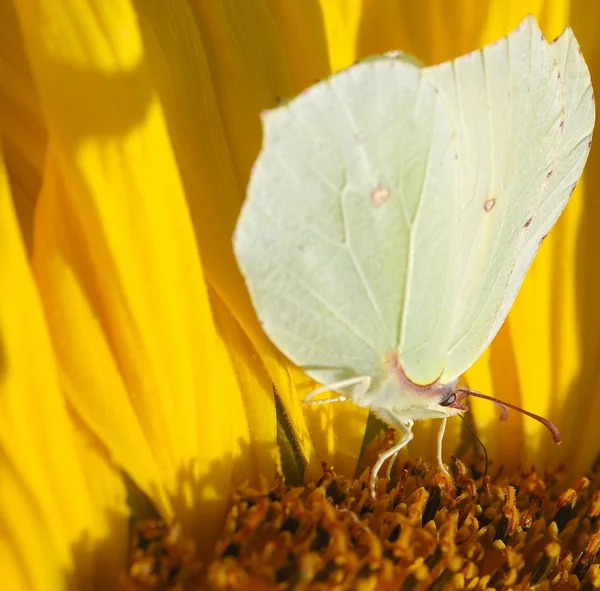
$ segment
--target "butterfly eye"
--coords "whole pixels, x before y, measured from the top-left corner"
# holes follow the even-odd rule
[[[440,406],[442,406],[446,407],[452,405],[456,400],[456,395],[453,391],[447,398],[439,403]]]

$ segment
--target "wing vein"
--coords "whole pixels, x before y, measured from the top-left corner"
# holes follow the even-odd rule
[[[342,191],[339,201],[340,205],[340,211],[342,216],[344,231],[346,248],[356,272],[369,301],[374,313],[378,320],[383,333],[388,336],[388,332],[385,325],[380,307],[368,283],[359,261],[354,252],[349,230],[348,217],[346,207],[345,192]],[[334,85],[330,83],[329,87],[333,95],[340,105],[340,109],[354,133],[360,138],[360,132],[352,114],[346,107],[344,102],[339,95]],[[367,168],[372,169],[368,158],[362,144],[361,147],[361,154],[367,163]],[[388,343],[392,349],[396,343]]]
[[[406,324],[406,319],[411,301],[410,292],[413,276],[413,258],[412,253],[414,252],[415,230],[422,205],[424,192],[429,174],[429,170],[431,159],[432,144],[437,124],[437,103],[434,112],[434,120],[431,133],[429,140],[425,166],[425,170],[419,191],[419,202],[409,232],[410,236],[409,241],[409,247],[407,255],[406,269],[403,300],[404,304],[401,316],[401,324],[399,328],[400,344],[403,340],[403,329]],[[420,94],[424,81],[423,77],[420,78],[418,97]]]
[[[347,245],[346,249],[354,267],[357,275],[359,278],[374,312],[378,319],[384,334],[387,334],[387,332],[381,311],[373,293],[369,285],[357,259],[354,253],[349,235],[348,219],[345,207],[345,203],[344,194],[340,199],[340,207],[343,221],[346,245]],[[391,343],[389,348],[393,348],[395,344]]]
[[[273,259],[270,262],[284,274],[290,276],[322,305],[337,320],[339,324],[370,348],[377,352],[377,348],[370,343],[362,334],[357,331],[342,318],[338,314],[334,307],[308,284],[301,280],[282,264]],[[286,235],[288,230],[281,225],[277,219],[272,217],[261,205],[260,207],[264,215]],[[296,302],[294,300],[287,297],[288,301]]]

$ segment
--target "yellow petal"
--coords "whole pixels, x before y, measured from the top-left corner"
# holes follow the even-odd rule
[[[34,206],[40,188],[46,139],[46,135],[38,102],[15,9],[12,2],[2,2],[0,6],[0,136],[2,140],[5,163],[15,207],[26,248],[30,251],[31,245]]]
[[[369,9],[368,4],[363,8],[364,0],[320,0],[327,39],[332,71],[337,71],[351,65],[357,58],[357,41],[364,16],[363,12]]]
[[[277,421],[274,402],[272,381],[246,334],[223,302],[216,295],[212,298],[215,318],[220,335],[227,344],[236,373],[251,435],[251,447],[249,455],[253,457],[258,473],[269,479],[274,476],[275,463],[273,454],[276,448],[277,434]]]
[[[92,588],[96,584],[114,586],[125,561],[127,546],[127,512],[125,506],[125,490],[119,473],[109,461],[104,449],[78,429],[71,420],[59,386],[60,376],[55,365],[49,337],[35,286],[30,273],[9,192],[6,171],[0,154],[0,283],[2,290],[0,309],[1,376],[0,381],[0,550],[7,559],[1,561],[9,570],[2,575],[7,589],[61,589],[68,587]]]
[[[265,392],[255,398],[244,396],[251,415],[254,411],[248,405],[264,404],[266,398],[272,400],[273,388],[263,376],[265,368],[284,403],[288,415],[300,440],[304,455],[311,456],[311,444],[294,384],[289,378],[289,364],[268,340],[260,328],[233,256],[231,239],[244,194],[251,165],[257,154],[261,143],[260,111],[274,106],[280,98],[294,95],[305,85],[328,73],[328,64],[321,32],[316,3],[303,3],[301,11],[275,2],[242,3],[234,1],[214,3],[177,1],[169,3],[139,3],[140,22],[149,59],[165,110],[178,164],[195,228],[196,237],[207,279],[224,305],[239,323],[259,355],[252,355],[247,370],[256,374],[256,383],[264,384]],[[255,424],[253,431],[263,443],[273,436],[273,427],[261,433]],[[271,461],[270,446],[260,445],[264,455],[259,464]],[[311,39],[310,43],[298,44],[291,42],[297,38]]]
[[[500,421],[501,412],[496,406],[487,401],[475,399],[468,399],[468,406],[472,412],[468,418],[474,418],[482,442],[495,465],[504,464],[509,470],[516,468],[523,460],[528,461],[532,458],[526,456],[525,443],[529,446],[531,442],[524,437],[524,425],[531,425],[532,421],[519,413],[510,411],[507,421]],[[510,322],[505,322],[493,342],[466,375],[470,387],[490,395],[495,395],[517,405],[521,404],[519,396],[521,386],[518,371]],[[548,435],[542,434],[549,439],[541,440],[548,445],[554,445]]]
[[[583,184],[576,192],[566,212],[565,229],[570,243],[568,264],[572,265],[570,269],[559,268],[568,278],[558,275],[557,282],[563,284],[564,296],[553,309],[553,322],[561,322],[563,326],[555,353],[555,361],[560,364],[559,384],[561,398],[551,407],[558,410],[557,421],[564,432],[562,457],[568,460],[568,466],[574,474],[589,469],[598,459],[600,452],[600,439],[597,434],[600,421],[600,313],[597,295],[600,289],[600,268],[596,257],[600,250],[600,204],[597,198],[600,191],[600,156],[596,135],[584,174]],[[591,72],[593,86],[597,89],[600,83],[600,5],[579,0],[572,3],[571,22]]]
[[[252,462],[241,461],[249,456],[249,431],[237,380],[227,350],[216,332],[183,191],[162,108],[139,31],[137,16],[127,1],[94,3],[64,2],[58,7],[49,0],[30,0],[17,6],[50,135],[52,148],[38,205],[33,256],[35,269],[60,365],[66,378],[66,393],[78,413],[108,448],[115,459],[159,507],[166,518],[176,513],[191,530],[202,531],[205,544],[220,525],[230,492],[240,478],[255,477]],[[239,463],[245,468],[232,473]]]
[[[326,76],[331,72],[330,61],[330,54],[327,49],[332,47],[327,37],[323,14],[319,2],[315,0],[300,2],[281,2],[281,0],[268,0],[267,5],[275,24],[277,35],[281,40],[285,61],[285,66],[288,72],[291,91],[294,95],[313,84],[320,78]]]
[[[531,0],[524,2],[494,0],[490,2],[479,2],[475,0],[458,0],[454,2],[445,2],[441,0],[428,0],[418,3],[389,0],[364,0],[362,21],[358,35],[356,57],[360,58],[398,49],[414,55],[427,66],[449,60],[487,44],[508,33],[529,13],[534,14],[548,37],[553,38],[561,32],[568,20],[570,2],[564,1],[552,2],[541,0]]]

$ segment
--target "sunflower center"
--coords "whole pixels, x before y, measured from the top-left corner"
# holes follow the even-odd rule
[[[344,478],[324,464],[321,479],[304,487],[290,487],[280,479],[268,490],[240,489],[212,556],[201,562],[195,557],[193,541],[182,539],[179,528],[150,520],[136,525],[133,557],[127,578],[132,588],[195,589],[203,585],[213,589],[236,589],[317,588],[319,584],[336,588],[395,589],[490,588],[528,588],[545,583],[557,589],[600,588],[600,566],[597,562],[600,545],[600,475],[581,478],[568,489],[562,483],[561,470],[541,475],[532,470],[507,477],[501,469],[483,479],[478,470],[455,459],[453,480],[423,462],[410,459],[396,471],[397,477],[387,484],[381,478],[377,501],[369,495],[367,470],[359,479]]]

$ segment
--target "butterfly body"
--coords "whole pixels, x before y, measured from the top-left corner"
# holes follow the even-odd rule
[[[382,413],[389,417],[397,417],[396,422],[408,419],[415,421],[433,418],[444,418],[457,413],[465,409],[442,405],[456,388],[456,380],[446,384],[442,384],[438,381],[425,385],[419,385],[412,382],[407,378],[398,360],[398,354],[394,352],[383,357],[381,374],[374,379],[370,377],[368,387],[362,382],[354,386],[349,395],[354,404]]]

